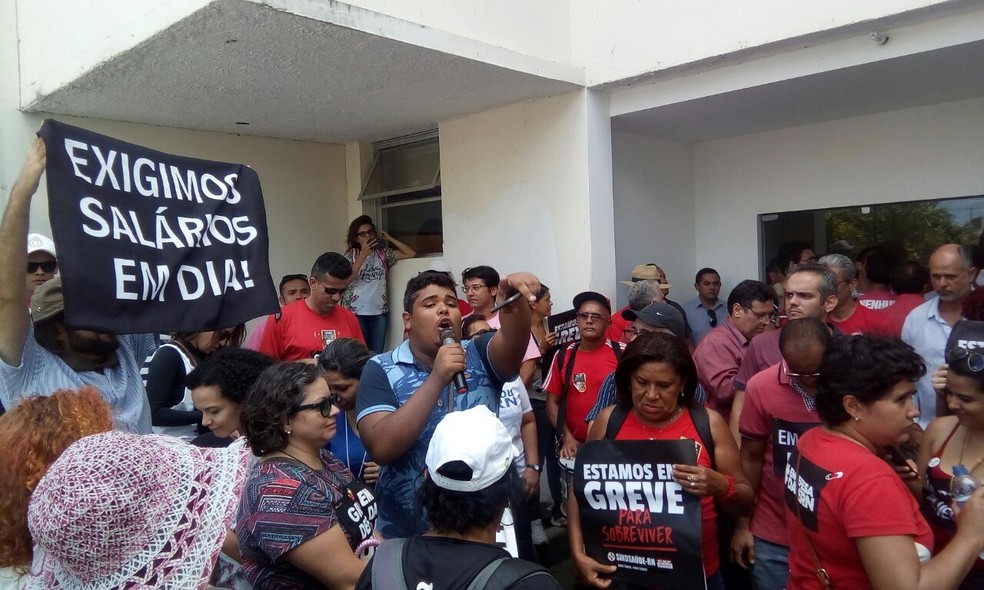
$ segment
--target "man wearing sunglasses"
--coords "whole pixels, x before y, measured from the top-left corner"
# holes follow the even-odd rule
[[[287,305],[278,313],[268,318],[259,344],[258,351],[281,361],[304,361],[314,359],[328,343],[339,338],[353,338],[365,343],[356,315],[340,304],[343,295],[353,275],[352,264],[341,254],[334,252],[323,253],[315,262],[308,280],[310,291],[308,296]]]
[[[0,400],[5,408],[11,408],[22,395],[49,395],[59,389],[76,389],[84,385],[92,385],[103,393],[112,409],[116,429],[139,433],[151,433],[151,412],[140,374],[141,364],[156,350],[155,339],[149,335],[120,335],[70,328],[64,321],[65,304],[60,277],[53,278],[34,287],[29,311],[24,305],[29,287],[22,277],[25,268],[33,270],[27,250],[35,248],[33,261],[39,265],[30,276],[53,273],[54,247],[43,240],[28,240],[28,226],[31,201],[45,168],[46,154],[44,143],[37,138],[29,150],[24,166],[12,188],[0,228]]]
[[[46,236],[36,233],[32,233],[27,236],[27,272],[26,283],[28,294],[28,299],[32,296],[35,290],[46,282],[52,279],[57,271],[57,262],[54,243]]]

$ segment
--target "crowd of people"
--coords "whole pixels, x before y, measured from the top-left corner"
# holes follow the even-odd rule
[[[528,271],[502,276],[487,264],[469,267],[457,278],[441,260],[409,280],[402,296],[403,340],[387,350],[389,268],[416,252],[362,215],[350,224],[344,252],[325,252],[306,274],[286,275],[279,283],[281,309],[247,335],[244,324],[191,333],[113,335],[67,325],[55,243],[28,230],[29,208],[45,166],[45,145],[35,141],[0,221],[0,439],[0,588],[442,588],[560,588],[550,571],[534,563],[548,527],[566,527],[574,576],[581,587],[659,587],[622,579],[614,558],[597,554],[578,468],[582,449],[621,449],[620,444],[693,440],[693,461],[671,462],[666,483],[697,506],[699,577],[709,589],[984,589],[984,490],[956,497],[949,488],[955,473],[984,473],[984,290],[978,290],[974,248],[944,243],[920,266],[891,245],[873,246],[852,257],[835,251],[819,257],[807,242],[787,242],[768,266],[768,281],[741,280],[723,300],[721,275],[709,266],[695,272],[693,300],[676,303],[664,269],[650,262],[634,267],[625,306],[617,310],[603,293],[583,291],[571,300],[578,338],[563,341],[546,325],[553,312],[550,289]]]

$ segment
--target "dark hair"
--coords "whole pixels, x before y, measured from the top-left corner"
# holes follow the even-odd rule
[[[319,358],[321,370],[338,372],[343,377],[347,379],[360,379],[363,369],[372,355],[365,345],[356,339],[348,338],[339,338],[327,344]]]
[[[283,290],[286,283],[296,280],[300,280],[307,284],[308,284],[308,277],[302,274],[290,274],[283,276],[279,284],[278,291],[281,297],[283,297]]]
[[[361,248],[358,238],[358,228],[363,225],[369,224],[375,232],[376,227],[372,219],[369,215],[362,215],[355,218],[348,226],[346,241],[348,248],[358,250]]]
[[[866,275],[869,281],[880,284],[889,284],[891,280],[893,268],[897,265],[898,259],[895,255],[878,247],[873,247],[868,251],[866,256],[863,261]]]
[[[765,270],[766,270],[766,273],[774,272],[785,275],[786,268],[782,267],[780,262],[778,256],[772,258],[767,262]]]
[[[907,344],[898,339],[868,335],[835,337],[824,355],[819,370],[818,389],[816,401],[818,414],[827,425],[836,426],[849,420],[850,416],[843,406],[843,398],[848,395],[854,395],[862,404],[869,405],[883,398],[901,380],[916,381],[927,372],[922,358]]]
[[[242,431],[255,455],[260,456],[281,450],[286,447],[288,440],[285,425],[289,417],[294,414],[293,409],[303,401],[305,389],[319,378],[318,368],[311,364],[296,362],[285,362],[272,365],[262,372],[249,390],[240,407]]]
[[[756,301],[763,301],[776,305],[777,301],[777,295],[773,289],[761,281],[747,279],[742,281],[732,289],[729,295],[727,304],[728,308],[728,313],[730,316],[735,304],[739,304],[743,309],[750,309]]]
[[[536,292],[535,297],[537,302],[541,301],[550,291],[549,287],[541,282],[540,287],[538,291]]]
[[[484,315],[473,313],[462,320],[461,329],[462,339],[471,339],[471,336],[466,337],[465,335],[470,333],[471,328],[477,321],[487,321]]]
[[[783,273],[787,272],[791,263],[795,266],[800,264],[801,256],[802,252],[806,250],[813,250],[812,245],[807,242],[799,240],[785,242],[780,246],[776,257]]]
[[[476,278],[481,279],[486,287],[498,287],[500,280],[500,275],[495,269],[489,266],[475,266],[477,267],[466,268],[462,273],[462,281],[463,283],[470,279]]]
[[[245,339],[246,331],[245,324],[239,324],[231,328],[233,332],[230,334],[228,347],[241,347]],[[173,332],[169,334],[171,338],[197,351],[197,348],[189,341],[204,331],[197,331],[195,332]],[[214,343],[216,339],[215,333],[228,328],[220,328],[213,331],[212,342]]]
[[[819,344],[825,350],[830,346],[832,339],[830,329],[822,322],[814,318],[796,318],[788,321],[780,332],[779,349],[785,352],[787,345],[796,350],[803,350]]]
[[[353,271],[352,263],[341,254],[334,252],[326,252],[317,259],[312,267],[311,276],[318,278],[322,277],[326,274],[338,279],[343,280],[347,279],[352,275]]]
[[[274,363],[272,359],[261,353],[247,349],[229,347],[221,349],[192,370],[186,378],[186,386],[190,389],[206,386],[217,386],[221,396],[237,403],[242,403],[249,389],[263,371]]]
[[[639,335],[625,348],[614,372],[618,402],[628,407],[632,407],[631,386],[631,377],[639,367],[647,363],[656,362],[669,364],[684,381],[684,386],[680,399],[681,406],[689,407],[693,405],[698,381],[696,367],[689,351],[683,340],[673,335],[662,332],[648,332]]]
[[[425,478],[417,497],[417,504],[426,511],[428,520],[432,528],[439,533],[455,532],[462,535],[471,529],[488,527],[499,519],[508,502],[510,489],[515,483],[515,473],[511,467],[499,480],[476,492],[461,492],[449,490],[440,487],[429,477]],[[463,461],[452,461],[441,466],[437,471],[443,476],[454,479],[467,480],[471,477],[472,471]]]
[[[917,261],[903,261],[896,265],[892,271],[890,281],[892,291],[897,294],[913,294],[922,295],[925,291],[926,286],[930,280],[928,268]]]
[[[978,321],[984,321],[984,289],[973,289],[963,300],[961,306],[963,319]]]
[[[705,267],[697,271],[695,278],[695,284],[699,284],[703,276],[707,274],[716,274],[720,276],[720,273],[714,269],[709,267]]]
[[[403,300],[404,311],[411,314],[413,304],[421,290],[431,285],[435,285],[449,289],[453,293],[455,293],[455,282],[447,273],[436,271],[423,271],[408,281]]]
[[[825,301],[828,297],[837,295],[838,285],[838,278],[830,268],[824,264],[816,262],[805,262],[799,264],[794,270],[787,275],[787,278],[793,274],[798,273],[812,273],[817,275],[821,278],[818,288],[819,297],[821,301]]]

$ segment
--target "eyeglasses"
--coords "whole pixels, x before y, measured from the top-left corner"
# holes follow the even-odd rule
[[[330,417],[332,406],[338,406],[338,395],[332,392],[328,397],[316,403],[299,405],[294,407],[291,412],[292,414],[307,410],[318,410],[322,417]]]
[[[946,352],[945,359],[948,364],[965,360],[968,367],[971,371],[976,372],[984,371],[984,356],[980,353],[971,351],[961,346],[956,346]]]
[[[460,288],[464,293],[475,292],[488,288],[485,284],[473,284],[471,285],[464,285]]]
[[[53,273],[57,268],[57,260],[51,260],[49,261],[35,262],[27,261],[27,273],[30,274],[36,273],[39,268],[46,273]]]
[[[773,321],[773,317],[778,313],[776,309],[766,312],[755,312],[751,307],[746,307],[745,310],[754,315],[757,319],[759,323],[768,323]],[[709,315],[711,312],[709,309]]]
[[[374,230],[369,230],[365,231],[361,231],[357,232],[358,237],[368,237],[376,235],[376,231]]]
[[[706,310],[710,327],[712,328],[717,327],[718,321],[716,313],[711,309]]]
[[[607,319],[598,313],[588,312],[578,312],[576,315],[577,318],[584,321],[597,322]]]
[[[797,373],[789,371],[788,365],[783,360],[782,365],[782,370],[785,375],[789,377],[804,378],[815,378],[820,376],[820,372],[804,373]]]

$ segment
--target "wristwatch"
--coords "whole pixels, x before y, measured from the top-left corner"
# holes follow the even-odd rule
[[[538,464],[528,464],[524,467],[527,469],[531,469],[538,473],[541,471],[541,466]]]

